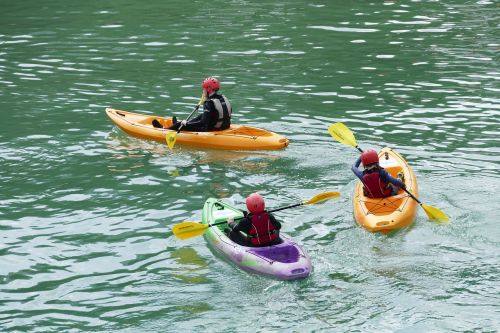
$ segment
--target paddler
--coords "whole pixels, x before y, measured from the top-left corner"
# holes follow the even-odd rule
[[[392,177],[384,168],[379,165],[379,158],[377,152],[372,149],[368,149],[361,154],[361,155],[352,166],[352,170],[357,177],[361,180],[364,185],[364,194],[370,198],[383,198],[398,194],[399,188],[406,188],[404,183],[401,179]],[[359,167],[362,162],[364,169],[363,171],[359,170]]]
[[[178,130],[182,123],[181,131],[188,131],[203,132],[224,130],[230,127],[232,108],[229,99],[220,93],[219,95],[220,84],[219,80],[213,77],[208,77],[202,82],[203,94],[205,100],[203,104],[204,110],[202,114],[191,120],[182,120],[181,122],[177,122],[176,117],[173,117],[174,124],[167,129]],[[160,123],[156,120],[153,121],[153,126],[158,127],[162,127]]]
[[[270,213],[266,212],[265,207],[265,203],[263,197],[257,193],[252,193],[246,199],[246,206],[249,213],[243,211],[245,217],[237,223],[230,219],[228,226],[230,227],[225,229],[226,232],[233,241],[244,246],[254,246],[252,247],[266,246],[278,244],[282,242],[279,236],[279,231],[281,228],[281,223]]]

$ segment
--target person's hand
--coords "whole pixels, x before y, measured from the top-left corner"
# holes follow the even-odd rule
[[[187,125],[187,120],[183,120],[182,119],[181,124],[183,127]]]
[[[235,227],[236,223],[235,224],[234,218],[230,218],[226,221],[228,222],[228,226],[231,230]]]
[[[406,189],[406,184],[405,186],[404,182],[402,188],[405,189]]]

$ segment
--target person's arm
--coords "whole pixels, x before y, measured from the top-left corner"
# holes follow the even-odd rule
[[[384,169],[383,168],[380,172],[382,180],[384,180],[385,177],[385,181],[391,183],[396,186],[400,187],[405,188],[405,184],[399,179],[393,177]]]
[[[205,131],[207,130],[210,118],[210,112],[206,110],[202,113],[202,114],[191,120],[187,122],[186,126],[183,128],[188,131]]]
[[[272,223],[275,228],[275,229],[280,230],[281,228],[281,223],[275,218],[273,214],[269,213],[270,222]]]
[[[363,180],[363,174],[361,170],[359,170],[359,167],[361,163],[361,158],[360,156],[352,166],[351,169],[354,174],[361,180]]]
[[[248,217],[245,217],[238,222],[232,229],[234,232],[238,232],[241,231],[247,234],[249,233],[251,226],[251,225],[250,221]]]
[[[211,119],[214,108],[213,101],[208,100],[204,102],[203,107],[204,110],[202,114],[199,115],[193,119],[189,120],[183,129],[187,131],[209,131],[210,127]]]

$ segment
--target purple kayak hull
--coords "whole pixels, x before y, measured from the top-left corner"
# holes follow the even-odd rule
[[[205,232],[204,236],[213,250],[229,260],[245,271],[259,274],[282,280],[290,280],[308,277],[311,272],[311,262],[309,257],[299,245],[284,235],[281,235],[282,243],[275,245],[263,247],[248,247],[240,245],[232,241],[222,230],[228,225],[222,224],[218,226],[211,227]],[[227,203],[211,198],[206,201],[203,211],[203,223],[207,223],[211,224],[223,221],[231,217],[238,217],[242,216],[241,211]]]

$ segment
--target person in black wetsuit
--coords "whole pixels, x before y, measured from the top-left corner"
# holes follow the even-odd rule
[[[282,241],[279,236],[279,231],[281,228],[281,224],[272,214],[265,211],[265,203],[263,197],[256,193],[253,193],[246,198],[246,205],[249,212],[243,211],[245,217],[237,223],[233,220],[229,222],[228,226],[225,230],[229,237],[235,242],[244,246],[251,246],[255,247],[272,245],[281,243]]]
[[[220,84],[216,78],[208,77],[203,81],[202,86],[206,99],[203,104],[204,110],[202,114],[193,119],[188,121],[184,120],[180,122],[176,122],[167,129],[178,130],[182,123],[181,131],[190,131],[203,132],[223,130],[229,128],[231,119],[232,109],[230,102],[224,95],[219,94]]]

